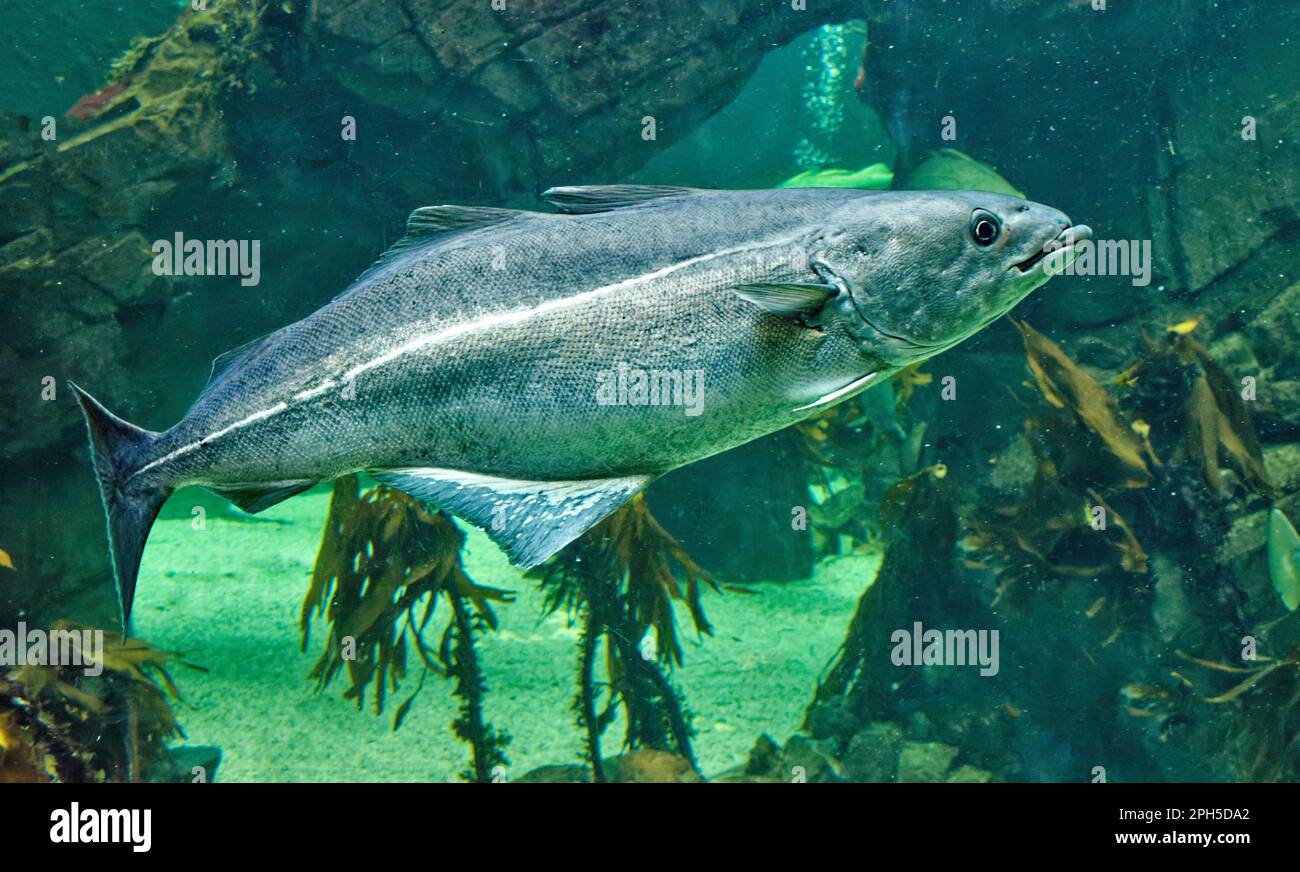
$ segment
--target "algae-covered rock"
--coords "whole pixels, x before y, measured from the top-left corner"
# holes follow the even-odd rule
[[[877,163],[856,171],[840,169],[809,170],[801,173],[781,183],[778,187],[785,188],[848,188],[878,190],[889,189],[893,180],[893,173],[887,164]]]
[[[839,762],[830,752],[826,743],[815,740],[803,735],[797,734],[789,739],[783,751],[782,766],[786,779],[811,783],[835,782],[844,780],[844,772]]]
[[[1233,521],[1215,553],[1216,561],[1224,568],[1225,574],[1232,578],[1235,587],[1244,600],[1239,607],[1251,627],[1258,620],[1270,620],[1282,607],[1269,573],[1267,545],[1269,525],[1269,511],[1264,508],[1244,514]]]
[[[1247,328],[1252,349],[1262,365],[1271,369],[1273,377],[1279,379],[1300,379],[1300,357],[1296,353],[1296,343],[1300,333],[1300,281],[1279,290],[1249,321]]]
[[[312,37],[324,47],[320,72],[352,92],[362,106],[378,104],[425,124],[464,126],[489,187],[513,197],[527,195],[563,179],[622,177],[691,131],[732,99],[769,49],[823,23],[852,17],[858,6],[849,0],[815,4],[796,14],[772,14],[761,0],[706,4],[707,10],[692,4],[646,4],[630,0],[495,5],[474,0],[319,0],[312,4]],[[654,120],[654,136],[642,137],[646,117]]]
[[[1186,572],[1178,562],[1162,554],[1157,554],[1152,562],[1152,574],[1155,580],[1152,618],[1160,638],[1166,644],[1177,644],[1194,650],[1200,640],[1186,637],[1192,625],[1188,619],[1191,611],[1187,588],[1188,581]]]
[[[956,149],[944,148],[935,151],[918,166],[905,180],[902,186],[906,190],[976,190],[1022,197],[1026,196],[990,166]]]
[[[231,151],[229,116],[218,108],[249,79],[243,74],[256,63],[246,41],[257,28],[256,13],[245,4],[221,4],[199,12],[187,11],[172,29],[129,58],[130,76],[78,102],[66,116],[55,118],[54,139],[40,139],[37,126],[9,116],[0,166],[0,291],[10,302],[10,327],[0,339],[0,359],[13,363],[0,387],[0,402],[15,412],[0,427],[0,441],[13,464],[1,475],[4,485],[25,496],[0,506],[0,525],[25,569],[23,583],[0,593],[0,611],[10,604],[9,595],[51,589],[65,616],[76,609],[71,591],[94,590],[106,616],[114,614],[111,584],[86,586],[88,579],[109,580],[98,501],[84,452],[84,426],[63,386],[67,378],[93,382],[96,392],[111,398],[115,413],[160,428],[168,423],[155,417],[159,399],[139,368],[140,357],[161,349],[153,330],[179,292],[177,281],[152,273],[150,241],[204,221],[211,227],[224,210],[214,205],[228,190],[236,160]],[[172,373],[207,370],[207,361],[175,352],[211,333],[211,322],[194,321],[188,335],[174,336],[170,352]]]
[[[921,782],[932,783],[945,781],[950,767],[958,752],[956,747],[936,742],[905,742],[901,749],[898,765],[898,782],[903,783],[916,783]]]
[[[1258,374],[1261,366],[1250,341],[1244,334],[1238,331],[1234,331],[1224,334],[1207,344],[1207,349],[1211,358],[1230,374],[1241,376]]]
[[[1036,470],[1036,464],[1031,445],[1023,435],[1017,435],[996,459],[990,475],[990,482],[999,492],[1018,495],[1026,491],[1032,483]]]
[[[575,764],[553,764],[538,767],[513,780],[517,783],[589,783],[591,779],[591,773],[588,767]]]
[[[969,765],[962,765],[953,770],[946,779],[947,783],[988,783],[992,781],[995,773]]]
[[[1255,399],[1247,404],[1261,437],[1270,440],[1294,440],[1300,437],[1300,379],[1276,379],[1265,375],[1256,380]]]
[[[1264,465],[1270,479],[1283,493],[1292,493],[1300,490],[1300,443],[1291,442],[1277,445],[1268,445],[1263,448]]]
[[[869,724],[854,736],[841,760],[847,779],[856,782],[892,782],[897,779],[899,760],[905,741],[902,729],[892,722],[875,722]]]
[[[645,748],[633,750],[605,762],[607,776],[611,781],[623,783],[698,783],[703,780],[686,759],[670,752]]]

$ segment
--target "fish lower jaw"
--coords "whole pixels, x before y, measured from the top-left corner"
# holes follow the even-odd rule
[[[1086,225],[1073,225],[1064,230],[1029,258],[1008,268],[1008,272],[1015,271],[1024,276],[1035,275],[1050,278],[1066,270],[1077,256],[1079,244],[1091,240],[1092,230]]]

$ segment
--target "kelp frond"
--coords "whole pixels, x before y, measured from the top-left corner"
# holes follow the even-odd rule
[[[177,655],[153,647],[142,641],[64,621],[54,623],[49,635],[68,633],[85,634],[103,632],[103,649],[100,661],[88,660],[83,666],[28,664],[0,679],[0,781],[141,781],[166,770],[167,741],[184,736],[169,701],[180,697],[167,668]],[[88,675],[87,667],[103,667],[99,675]],[[83,661],[95,653],[82,648]]]
[[[1260,781],[1293,780],[1300,771],[1300,643],[1293,643],[1287,656],[1279,658],[1258,655],[1251,666],[1237,666],[1194,656],[1180,650],[1177,655],[1187,661],[1216,672],[1245,677],[1226,689],[1208,696],[1200,695],[1202,702],[1212,705],[1237,705],[1241,709],[1233,724],[1227,749],[1235,759],[1239,777],[1245,780]],[[1182,680],[1195,691],[1197,685],[1180,674]]]
[[[1159,342],[1142,336],[1150,353],[1130,366],[1120,375],[1118,383],[1136,391],[1135,403],[1148,408],[1153,416],[1163,415],[1168,419],[1162,437],[1171,444],[1170,452],[1174,462],[1189,461],[1199,469],[1203,481],[1214,494],[1223,494],[1227,488],[1221,471],[1224,460],[1250,491],[1270,497],[1276,493],[1264,468],[1260,445],[1248,409],[1237,387],[1194,335],[1201,322],[1191,319],[1168,329]]]
[[[573,709],[584,735],[585,755],[596,781],[606,780],[601,760],[600,737],[621,701],[628,716],[627,746],[672,750],[693,763],[690,717],[670,679],[661,668],[682,665],[683,653],[677,631],[674,602],[685,603],[697,633],[708,634],[712,631],[701,604],[703,585],[718,586],[649,512],[642,495],[638,495],[546,565],[533,572],[545,589],[545,608],[548,613],[563,608],[582,624],[579,657],[579,686]],[[606,640],[606,668],[610,697],[603,708],[597,705],[596,654],[601,637]],[[653,628],[657,644],[650,646],[648,631]]]
[[[469,780],[488,781],[498,777],[507,762],[503,750],[510,737],[494,729],[482,716],[486,687],[475,647],[477,635],[498,625],[491,603],[514,601],[511,592],[476,584],[464,571],[461,556],[465,535],[445,513],[428,510],[422,503],[395,489],[379,485],[358,497],[359,481],[355,475],[337,479],[310,586],[301,610],[302,648],[306,650],[312,619],[324,615],[329,625],[329,639],[310,676],[323,688],[346,666],[350,683],[343,696],[363,707],[366,688],[374,684],[374,714],[382,714],[388,691],[396,691],[407,674],[408,654],[413,651],[424,668],[414,691],[396,708],[392,729],[401,727],[430,670],[451,679],[462,708],[452,725],[455,734],[472,746],[472,766],[462,774]],[[436,647],[425,638],[440,598],[448,600],[450,611]]]
[[[359,481],[355,475],[337,479],[310,586],[300,611],[301,645],[306,651],[313,619],[324,615],[330,627],[330,637],[311,675],[323,688],[346,666],[351,683],[344,696],[363,706],[366,687],[375,684],[374,713],[382,714],[388,690],[397,690],[406,673],[408,652],[413,651],[427,669],[446,674],[446,665],[424,636],[436,610],[438,592],[445,592],[466,598],[486,625],[495,629],[496,619],[490,603],[513,601],[509,591],[477,585],[464,573],[459,553],[465,536],[445,513],[428,511],[422,504],[396,489],[379,486],[358,497]]]
[[[1023,337],[1028,367],[1043,398],[1054,408],[1071,410],[1085,426],[1085,431],[1095,435],[1107,451],[1123,469],[1126,487],[1142,487],[1150,481],[1150,473],[1143,456],[1145,447],[1132,429],[1121,421],[1117,402],[1099,383],[1080,368],[1052,341],[1036,331],[1025,322],[1015,321],[1015,325]]]
[[[586,534],[566,557],[536,571],[546,588],[546,609],[548,613],[563,607],[573,615],[585,599],[584,580],[593,576],[618,579],[625,583],[635,635],[634,643],[638,644],[648,628],[655,629],[657,658],[669,665],[681,666],[683,658],[673,603],[685,604],[696,632],[706,636],[713,633],[701,600],[704,585],[719,589],[714,579],[689,556],[675,538],[653,517],[640,493]]]

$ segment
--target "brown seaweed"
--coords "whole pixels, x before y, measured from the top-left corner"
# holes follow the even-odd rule
[[[1166,423],[1165,441],[1171,441],[1171,463],[1190,462],[1199,470],[1203,481],[1214,494],[1224,495],[1228,488],[1221,471],[1225,461],[1251,492],[1271,497],[1275,492],[1263,465],[1261,448],[1246,404],[1230,377],[1194,336],[1201,322],[1192,320],[1169,328],[1159,343],[1143,335],[1149,353],[1126,369],[1119,377],[1119,384],[1138,390],[1135,402],[1158,414],[1165,409],[1177,410]],[[1147,381],[1153,381],[1159,386],[1143,397],[1141,387]]]
[[[1150,473],[1143,457],[1144,445],[1131,427],[1121,421],[1117,402],[1109,392],[1081,369],[1053,342],[1021,320],[1014,324],[1023,336],[1028,367],[1043,398],[1054,408],[1071,410],[1091,433],[1096,435],[1109,453],[1123,467],[1126,487],[1142,487],[1150,481]]]
[[[1211,705],[1236,705],[1241,707],[1240,715],[1232,722],[1229,750],[1236,756],[1238,773],[1241,778],[1256,781],[1290,780],[1300,765],[1300,689],[1300,643],[1293,643],[1288,656],[1277,658],[1260,655],[1255,660],[1259,665],[1242,667],[1194,656],[1180,650],[1175,653],[1184,660],[1215,672],[1241,676],[1231,687],[1200,699]],[[1181,679],[1195,690],[1196,684],[1180,674]]]
[[[1014,591],[1039,588],[1050,578],[1100,579],[1108,588],[1090,619],[1107,610],[1115,624],[1105,644],[1113,641],[1119,629],[1122,603],[1129,600],[1136,588],[1123,578],[1149,573],[1148,555],[1139,540],[1136,526],[1113,505],[1134,489],[1149,484],[1157,474],[1165,474],[1148,437],[1150,426],[1125,414],[1116,398],[1057,345],[1024,322],[1015,322],[1024,340],[1026,363],[1037,396],[1021,402],[1025,409],[1025,439],[1034,459],[1034,475],[1019,504],[999,508],[991,515],[971,513],[965,521],[970,532],[962,544],[996,569],[997,585],[992,603],[996,605]],[[1123,574],[1110,578],[1113,569]]]
[[[546,590],[546,610],[564,609],[582,625],[579,668],[579,690],[573,707],[585,736],[584,756],[597,782],[606,780],[599,741],[620,703],[628,715],[625,745],[632,749],[644,747],[674,752],[694,765],[688,712],[664,670],[681,665],[684,656],[677,628],[674,603],[684,603],[696,631],[703,635],[713,632],[700,602],[703,586],[718,587],[650,513],[642,495],[638,495],[546,565],[535,571]],[[601,639],[605,641],[606,672],[609,678],[608,698],[603,708],[597,705],[596,661]],[[652,628],[656,642],[652,649],[646,646]]]
[[[180,696],[167,668],[177,655],[154,648],[143,641],[104,631],[103,670],[99,676],[86,676],[84,667],[28,664],[0,679],[0,782],[15,781],[39,782],[144,781],[167,769],[167,741],[184,735],[168,701]],[[83,632],[91,629],[62,620],[53,625],[50,632]]]
[[[362,708],[367,687],[374,686],[374,714],[383,713],[388,691],[397,691],[407,674],[409,652],[414,652],[424,669],[415,689],[395,711],[393,729],[399,729],[423,685],[427,670],[451,678],[462,709],[452,728],[473,749],[473,766],[463,774],[469,780],[490,781],[505,760],[502,750],[510,739],[484,721],[482,701],[486,688],[475,649],[475,636],[497,625],[491,602],[512,602],[511,592],[476,584],[465,574],[460,555],[465,535],[445,513],[430,510],[404,493],[381,485],[358,497],[359,481],[355,475],[337,479],[310,586],[301,608],[301,647],[306,650],[313,618],[325,616],[330,636],[310,676],[323,689],[346,667],[350,684],[343,694]],[[451,611],[436,646],[426,639],[440,597],[448,601]]]

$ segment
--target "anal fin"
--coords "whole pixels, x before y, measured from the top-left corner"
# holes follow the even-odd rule
[[[507,554],[514,565],[527,568],[541,563],[605,518],[652,481],[656,475],[640,475],[600,479],[557,481],[526,481],[438,468],[406,468],[372,471],[373,477],[418,499],[456,515],[483,529]]]
[[[238,506],[242,510],[250,514],[256,514],[306,490],[317,483],[313,480],[287,480],[274,482],[225,486],[209,486],[209,489]]]

